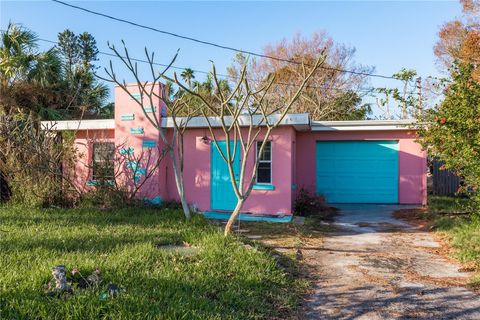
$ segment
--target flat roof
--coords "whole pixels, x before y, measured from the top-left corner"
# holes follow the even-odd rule
[[[310,130],[310,118],[308,113],[301,113],[297,114],[287,114],[280,123],[280,126],[284,126],[288,125],[293,126],[296,130],[305,131]],[[187,124],[187,128],[207,128],[209,122],[212,127],[221,127],[220,117],[208,117],[208,121],[203,117],[194,117],[189,120]],[[251,118],[247,115],[240,115],[238,120],[241,126],[249,126],[252,121],[254,126],[265,125],[264,118],[260,115],[255,115]],[[162,118],[162,127],[167,128],[173,128],[174,124],[172,117]],[[272,124],[280,119],[280,114],[275,114],[267,117],[268,122]],[[225,119],[225,123],[229,126],[232,122],[232,117],[228,115]],[[182,123],[183,121],[187,121],[187,118],[177,118],[177,123]]]
[[[287,114],[282,120],[280,126],[292,126],[299,131],[374,131],[389,130],[410,130],[415,129],[417,123],[416,120],[370,120],[348,121],[311,121],[308,113],[303,113],[299,114]],[[52,121],[41,121],[42,128],[61,131],[64,130],[94,130],[115,129],[115,119],[98,119],[96,120],[74,120]],[[205,128],[209,126],[206,118],[202,117],[194,117],[189,120],[187,124],[187,128]],[[162,118],[162,127],[167,128],[173,128],[173,119],[170,117]],[[243,126],[248,126],[252,119],[247,115],[241,115],[238,119]],[[208,119],[211,125],[217,128],[221,126],[219,117],[209,117]],[[253,118],[254,125],[264,125],[264,121],[261,115],[255,115]],[[268,122],[273,123],[279,119],[280,115],[276,114],[268,117]],[[225,120],[227,125],[231,124],[232,118],[227,116]],[[180,116],[176,121],[181,122],[188,120]]]
[[[314,131],[370,131],[393,130],[411,130],[416,128],[417,121],[413,119],[406,120],[365,120],[343,121],[311,121],[311,130]]]
[[[41,124],[42,128],[50,130],[62,131],[63,130],[94,130],[115,129],[115,119],[96,119],[94,120],[73,120],[51,121],[42,121]]]

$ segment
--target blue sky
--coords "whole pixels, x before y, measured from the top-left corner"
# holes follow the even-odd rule
[[[72,3],[80,6],[162,29],[212,42],[260,53],[265,44],[292,37],[297,31],[307,36],[315,31],[327,31],[335,41],[356,47],[356,62],[376,68],[376,73],[390,75],[404,67],[416,69],[421,76],[438,75],[432,48],[437,38],[437,32],[442,24],[461,14],[460,5],[455,1],[435,1],[425,2],[409,1],[395,2],[391,1],[317,2],[170,2],[148,1],[78,1]],[[218,70],[223,72],[230,63],[234,53],[216,48],[206,46],[141,29],[88,14],[48,1],[0,1],[0,26],[4,30],[10,21],[20,23],[33,30],[42,38],[56,40],[58,32],[68,28],[75,32],[89,31],[96,39],[100,50],[107,51],[107,41],[118,44],[122,39],[126,41],[132,56],[142,57],[145,45],[156,53],[158,62],[168,62],[178,48],[181,51],[175,65],[209,71],[211,60],[215,62]],[[397,83],[390,80],[372,78],[370,84],[376,87],[391,86]],[[101,55],[99,65],[107,65],[111,58]],[[46,49],[51,44],[41,43]],[[120,76],[127,75],[118,70]]]

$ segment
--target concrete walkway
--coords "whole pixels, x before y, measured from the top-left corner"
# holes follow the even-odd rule
[[[307,296],[305,305],[300,318],[305,319],[475,319],[480,319],[480,296],[464,287],[471,274],[459,271],[459,265],[435,253],[440,246],[429,233],[421,231],[406,223],[393,218],[392,214],[399,206],[365,205],[339,205],[341,212],[334,223],[341,231],[328,234],[321,248],[301,250],[315,285],[312,293]]]

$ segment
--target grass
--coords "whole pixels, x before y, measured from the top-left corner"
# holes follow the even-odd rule
[[[325,232],[332,231],[332,226],[324,224],[323,225],[321,220],[311,217],[306,217],[303,224],[298,224],[294,222],[282,224],[265,222],[254,223],[250,222],[242,222],[241,227],[247,232],[242,232],[247,236],[260,236],[259,240],[265,245],[274,248],[297,249],[301,249],[302,247],[317,246],[321,245]]]
[[[323,221],[317,217],[305,217],[302,224],[294,222],[288,223],[280,223],[261,222],[257,223],[247,222],[241,222],[240,229],[238,233],[244,236],[245,241],[260,246],[269,251],[290,274],[295,276],[299,290],[306,292],[311,286],[311,277],[305,272],[307,265],[303,263],[303,250],[317,249],[321,248],[325,233],[335,231],[331,225],[323,223]]]
[[[124,209],[112,211],[102,211],[91,209],[31,209],[15,207],[0,207],[0,245],[2,253],[0,257],[0,319],[261,319],[281,317],[288,317],[296,305],[298,296],[297,281],[279,267],[275,259],[267,253],[255,247],[245,247],[239,239],[234,237],[224,238],[220,230],[204,221],[201,217],[196,217],[189,223],[183,221],[181,213],[174,210],[142,209]],[[83,275],[88,275],[96,268],[100,268],[103,281],[98,289],[84,289],[74,288],[74,294],[64,294],[59,297],[48,297],[44,288],[51,278],[51,267],[64,264],[69,271],[77,267]],[[160,250],[157,245],[185,243],[198,249],[197,254],[189,255],[169,250]],[[100,298],[108,283],[115,283],[123,289],[117,297]]]
[[[471,206],[467,199],[461,199],[449,197],[432,197],[429,199],[428,212],[428,218],[434,226],[436,231],[439,232],[452,248],[452,255],[459,260],[477,270],[479,274],[472,279],[472,285],[480,288],[480,215]]]
[[[451,197],[441,196],[430,196],[428,200],[428,211],[433,214],[437,216],[440,214],[450,215],[455,214],[459,214],[468,213],[472,210],[470,201],[466,198]]]

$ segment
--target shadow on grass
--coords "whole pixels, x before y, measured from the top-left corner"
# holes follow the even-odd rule
[[[108,234],[108,232],[97,234],[88,233],[82,234],[66,234],[57,236],[43,234],[38,237],[26,237],[10,239],[5,239],[1,241],[4,252],[23,250],[33,250],[40,249],[65,253],[90,253],[94,254],[110,252],[115,249],[121,246],[150,243],[153,245],[172,244],[177,244],[182,237],[176,232],[155,231],[142,234],[132,234],[127,231],[125,233],[115,234]]]
[[[158,208],[135,207],[123,209],[102,210],[96,209],[42,209],[20,208],[10,208],[0,206],[0,224],[6,224],[23,225],[40,224],[44,223],[59,226],[68,226],[93,225],[101,227],[108,226],[114,226],[131,225],[152,227],[153,226],[172,226],[187,223],[184,218],[183,214],[177,210],[173,210]],[[196,214],[192,220],[188,224],[206,224],[202,216]],[[26,214],[22,211],[31,211]]]
[[[97,290],[89,289],[75,291],[73,295],[65,295],[59,298],[48,298],[41,288],[32,288],[20,290],[15,288],[3,291],[0,303],[2,307],[0,315],[2,319],[86,319],[117,318],[166,319],[234,319],[269,318],[282,317],[289,308],[288,301],[279,300],[278,283],[272,282],[266,279],[261,281],[234,278],[228,275],[213,276],[206,278],[191,277],[187,279],[162,279],[161,276],[149,277],[138,274],[130,274],[127,285],[120,279],[104,279],[113,281],[123,288],[119,296],[102,301],[99,297],[100,293],[105,291],[104,286]],[[113,272],[107,269],[106,274]]]

